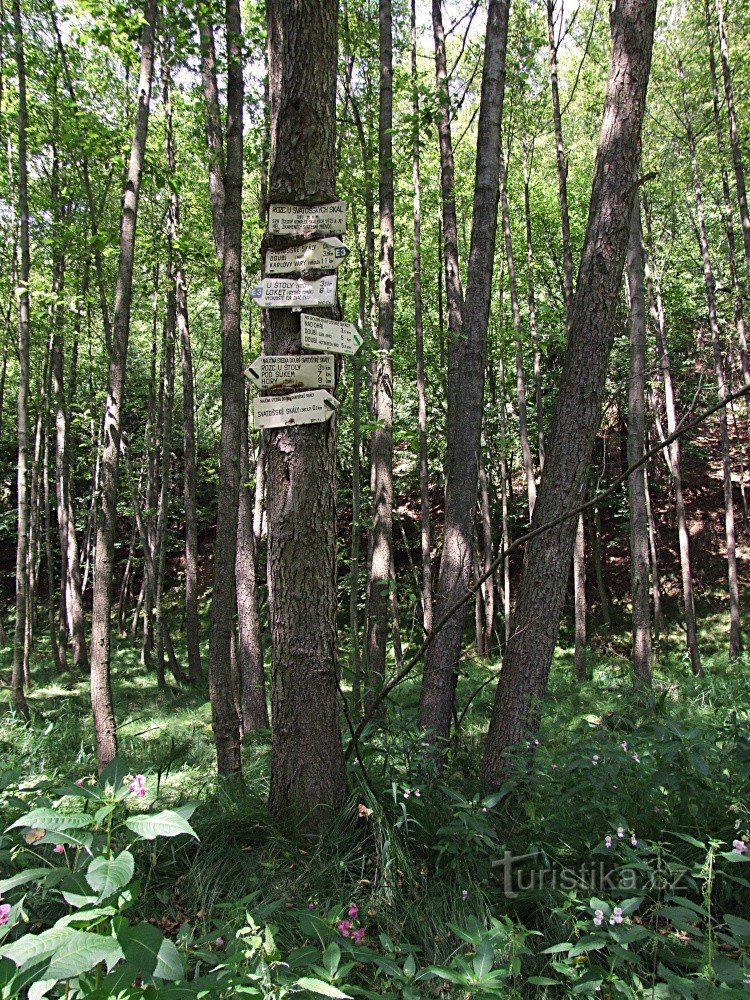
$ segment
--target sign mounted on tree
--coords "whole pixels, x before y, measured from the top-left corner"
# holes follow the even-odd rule
[[[284,274],[294,271],[303,270],[311,268],[332,269],[338,268],[350,251],[341,240],[336,237],[330,237],[311,242],[302,246],[279,250],[269,250],[266,255],[266,273],[271,275],[276,274]]]
[[[260,285],[251,288],[251,298],[262,308],[280,308],[300,306],[334,306],[336,301],[337,278],[335,274],[311,281],[289,278],[264,278]]]
[[[329,235],[337,235],[346,232],[346,202],[338,201],[322,205],[312,206],[273,204],[269,206],[268,232],[272,235],[285,236],[296,236],[314,232]]]
[[[307,424],[323,423],[330,419],[338,408],[340,402],[323,388],[290,396],[270,397],[258,397],[253,400],[253,414],[255,429],[268,429]]]
[[[332,320],[303,313],[301,319],[301,340],[303,348],[328,351],[341,354],[356,354],[364,340],[355,325],[349,322]]]
[[[280,388],[298,389],[305,388],[332,388],[335,382],[334,357],[329,354],[314,355],[260,356],[246,370],[247,377],[256,387],[262,390]]]

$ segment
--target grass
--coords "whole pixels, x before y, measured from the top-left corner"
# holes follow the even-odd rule
[[[679,837],[727,842],[750,827],[750,694],[746,681],[749,657],[730,665],[725,654],[726,619],[718,612],[701,620],[706,677],[691,676],[677,627],[657,648],[654,694],[645,699],[634,696],[623,634],[597,639],[590,653],[591,680],[581,685],[572,680],[572,651],[564,634],[556,655],[534,764],[523,763],[502,800],[484,816],[475,777],[492,703],[494,682],[476,690],[497,672],[498,664],[466,660],[457,691],[458,714],[473,699],[451,748],[448,771],[438,779],[426,763],[414,722],[419,677],[404,682],[391,704],[389,730],[369,733],[363,743],[363,761],[350,767],[351,803],[319,840],[304,839],[276,823],[266,811],[270,752],[269,733],[260,734],[244,747],[244,789],[226,789],[215,776],[207,687],[159,691],[128,642],[117,641],[113,648],[114,686],[121,753],[133,770],[147,774],[150,796],[163,804],[197,799],[201,804],[193,820],[201,842],[194,846],[171,841],[141,858],[141,914],[172,931],[187,923],[218,934],[230,935],[251,911],[257,919],[273,919],[282,951],[301,944],[299,926],[283,915],[313,906],[322,913],[355,901],[366,915],[370,941],[383,933],[427,962],[445,962],[457,949],[454,927],[505,916],[540,934],[546,946],[572,933],[574,908],[587,905],[591,893],[583,883],[568,892],[544,883],[509,898],[493,865],[508,849],[515,855],[534,853],[549,870],[579,871],[593,860],[611,862],[601,845],[620,825],[650,847],[639,863],[653,865],[657,856],[680,856],[691,873],[684,893],[700,899],[701,883],[694,870],[701,858]],[[27,777],[81,776],[95,771],[86,677],[52,676],[41,644],[33,665],[32,720],[27,726],[7,707],[0,719],[0,759]],[[715,904],[750,920],[749,894],[728,880],[716,884]],[[362,764],[376,793],[374,797],[361,776]]]

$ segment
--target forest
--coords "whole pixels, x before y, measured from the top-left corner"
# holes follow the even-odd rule
[[[182,1000],[186,998],[647,998],[677,1000],[750,997],[750,354],[750,6],[743,0],[126,0],[0,0],[0,999]]]

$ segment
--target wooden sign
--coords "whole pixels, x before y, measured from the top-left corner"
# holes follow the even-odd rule
[[[270,275],[281,274],[313,268],[326,269],[334,269],[338,268],[350,251],[341,240],[336,237],[330,237],[320,240],[316,240],[301,246],[283,250],[269,250],[266,255],[266,273]]]
[[[336,301],[337,278],[335,274],[312,281],[292,278],[264,278],[261,284],[250,289],[251,298],[262,308],[272,308],[324,306],[334,305]]]
[[[315,206],[308,206],[281,204],[273,204],[269,206],[268,232],[272,235],[293,236],[314,232],[329,235],[343,234],[346,230],[346,203],[341,201]]]
[[[356,354],[364,340],[355,325],[349,322],[332,320],[303,313],[301,319],[301,340],[303,348],[326,351],[343,354]]]
[[[253,401],[253,416],[255,429],[268,429],[299,425],[323,423],[331,418],[339,406],[339,401],[323,388],[290,396],[256,397]]]
[[[296,389],[307,388],[332,388],[335,382],[334,357],[330,354],[313,355],[265,356],[258,357],[246,370],[246,375],[255,386],[262,390],[280,388]]]

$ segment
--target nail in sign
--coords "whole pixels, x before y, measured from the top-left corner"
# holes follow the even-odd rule
[[[349,253],[349,249],[338,237],[331,237],[320,240],[316,240],[301,246],[283,250],[269,250],[266,255],[266,273],[270,275],[287,273],[311,268],[330,269],[338,268]]]
[[[251,298],[262,308],[270,308],[328,306],[336,304],[337,279],[335,274],[312,281],[292,278],[264,278],[261,284],[251,289]]]
[[[269,215],[268,232],[272,235],[292,236],[315,232],[327,235],[337,235],[346,232],[346,203],[341,201],[315,206],[306,206],[283,204],[274,204],[269,207]]]
[[[328,351],[341,354],[355,354],[363,343],[363,339],[355,325],[349,322],[332,320],[303,313],[301,319],[301,340],[303,348]]]
[[[259,356],[246,370],[247,378],[260,390],[280,388],[298,389],[305,388],[332,388],[334,384],[334,357],[330,354],[314,355],[268,356]]]
[[[291,396],[269,397],[258,397],[253,400],[253,414],[255,429],[269,429],[308,424],[324,423],[332,417],[339,405],[339,401],[324,389],[317,389],[312,391],[300,393]]]

